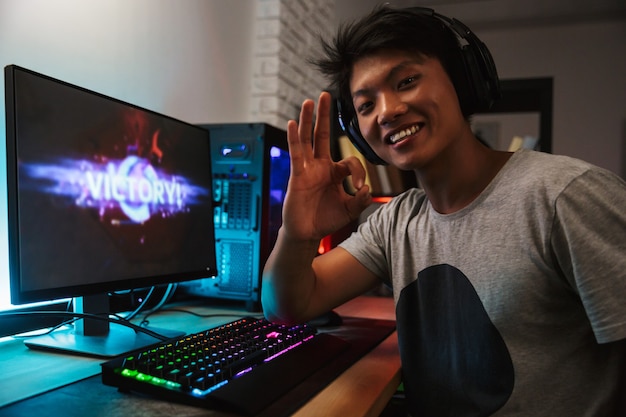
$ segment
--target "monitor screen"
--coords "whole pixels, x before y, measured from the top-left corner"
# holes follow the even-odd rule
[[[213,213],[211,161],[208,130],[12,65],[5,68],[6,101],[9,256],[11,300],[14,304],[91,295],[213,276],[217,275]]]

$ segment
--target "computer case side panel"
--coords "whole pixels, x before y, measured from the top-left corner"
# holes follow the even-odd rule
[[[182,291],[195,296],[245,301],[247,310],[260,312],[261,277],[263,266],[273,246],[281,219],[281,210],[289,172],[286,132],[264,123],[243,123],[239,124],[202,124],[210,133],[214,194],[214,212],[218,273],[216,277],[197,280],[180,285]]]

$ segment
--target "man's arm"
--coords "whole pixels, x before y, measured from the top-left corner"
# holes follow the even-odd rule
[[[290,323],[304,322],[320,315],[373,288],[381,281],[343,248],[336,248],[322,255],[311,257],[312,253],[317,250],[317,245],[308,247],[300,242],[292,242],[280,234],[276,245],[265,266],[262,287],[262,300],[265,316],[271,320]]]

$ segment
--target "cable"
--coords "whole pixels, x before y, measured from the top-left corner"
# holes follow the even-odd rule
[[[156,287],[152,286],[147,294],[137,308],[132,312],[127,315],[124,319],[129,320],[133,319],[143,308],[147,303],[151,297],[154,292]]]
[[[148,329],[139,325],[136,325],[118,316],[116,319],[111,319],[108,315],[104,316],[104,315],[81,313],[57,311],[30,311],[28,312],[14,312],[0,313],[0,317],[39,315],[45,316],[69,317],[72,319],[67,322],[71,323],[79,318],[106,321],[110,323],[122,325],[130,328],[138,332],[144,333],[161,341],[169,340],[170,338]]]
[[[156,305],[149,311],[157,311],[162,308],[163,305],[172,297],[174,293],[177,288],[177,284],[169,284],[160,302]]]
[[[160,301],[152,308],[148,312],[152,313],[158,311],[166,303],[171,299],[175,292],[177,288],[177,284],[169,283]],[[128,314],[125,318],[126,320],[130,320],[136,317],[137,314],[146,306],[148,302],[151,298],[154,292],[157,287],[153,285],[150,289],[147,295],[143,299],[139,306],[132,312]]]
[[[63,321],[60,323],[52,327],[48,328],[45,332],[32,335],[22,336],[16,336],[14,337],[27,338],[41,336],[50,334],[55,331],[67,325],[70,325],[79,319],[77,318],[71,318],[73,319]]]
[[[160,312],[178,312],[188,314],[196,317],[203,318],[229,317],[234,317],[239,318],[243,315],[234,313],[222,313],[200,314],[189,310],[177,308],[168,308],[166,309],[161,309]],[[155,313],[157,311],[150,311],[145,314],[140,324],[141,325],[148,325],[149,323],[148,317]],[[261,317],[261,315],[256,315],[257,317]]]
[[[146,317],[153,314],[162,309],[163,305],[167,303],[173,296],[178,287],[178,284],[169,284],[160,302],[155,305],[154,307],[147,311],[145,316],[141,323],[143,325],[146,321]]]

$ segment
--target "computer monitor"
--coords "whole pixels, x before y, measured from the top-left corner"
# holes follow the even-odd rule
[[[215,276],[217,272],[215,245],[209,130],[13,65],[5,67],[9,266],[12,304],[19,304],[73,297],[83,313],[109,313],[107,293]],[[32,348],[55,349],[103,357],[114,356],[159,341],[151,336],[117,324],[109,326],[107,321],[82,320],[70,331],[54,332],[37,340],[28,338],[25,343]]]

